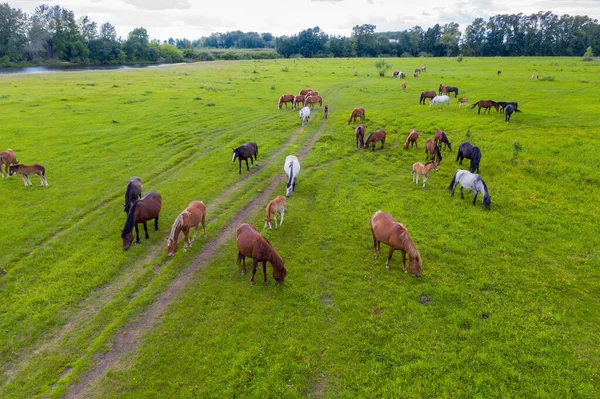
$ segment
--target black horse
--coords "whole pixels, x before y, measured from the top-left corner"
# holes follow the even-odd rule
[[[477,146],[473,146],[470,142],[464,142],[460,144],[457,155],[456,161],[460,161],[461,166],[464,158],[470,159],[471,163],[469,169],[471,173],[479,173],[479,165],[481,157],[482,156],[480,150]]]
[[[511,105],[515,108],[513,109],[516,110],[518,109],[518,103],[516,102],[497,102],[497,103],[501,108],[500,107],[500,112],[503,113],[505,112],[505,108],[509,105]],[[519,112],[521,111],[516,111]]]
[[[456,98],[458,95],[458,89],[457,87],[447,86],[446,85],[446,90],[447,94],[451,92],[454,92]]]
[[[508,123],[510,120],[510,118],[514,111],[515,112],[522,112],[519,110],[511,104],[507,104],[505,110],[505,121]]]
[[[242,161],[245,160],[248,172],[249,168],[248,159],[250,159],[253,166],[255,160],[257,160],[258,151],[258,147],[256,143],[252,142],[249,142],[239,147],[234,149],[233,150],[233,155],[232,162],[235,162],[236,158],[239,158],[239,174],[241,174]]]

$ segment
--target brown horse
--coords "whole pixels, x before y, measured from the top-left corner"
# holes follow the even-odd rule
[[[417,141],[419,136],[417,130],[413,128],[407,137],[403,148],[405,149],[405,150],[409,148],[409,144],[412,148],[413,144],[418,150],[418,146]]]
[[[418,76],[418,73],[413,73],[413,77],[414,79],[418,78],[419,74]]]
[[[25,186],[34,186],[30,180],[29,176],[34,174],[39,176],[41,180],[41,186],[45,186],[48,187],[49,185],[45,177],[45,168],[41,165],[37,164],[31,165],[16,164],[10,166],[8,171],[8,175],[11,176],[16,173],[21,174]]]
[[[352,112],[350,117],[348,121],[348,126],[351,122],[355,123],[357,118],[361,118],[361,121],[364,122],[365,114],[365,109],[363,108],[355,108]]]
[[[501,75],[502,71],[503,70],[499,69],[497,71],[497,75]]]
[[[392,78],[405,78],[406,76],[403,72],[399,71],[394,71],[392,75]]]
[[[205,239],[207,237],[206,232],[205,220],[206,214],[206,205],[201,201],[192,201],[185,210],[181,212],[174,222],[172,226],[171,232],[167,240],[167,253],[171,258],[175,254],[180,233],[184,232],[184,246],[183,251],[186,252],[188,248],[192,248],[192,242],[196,240],[199,225],[202,224]],[[189,233],[191,228],[195,228],[191,242],[189,238]]]
[[[423,176],[423,184],[422,188],[425,188],[426,181],[428,180],[431,169],[438,171],[438,164],[434,161],[429,161],[425,164],[420,163],[422,162],[417,162],[413,164],[412,169],[413,178],[413,182],[418,185],[419,175]]]
[[[481,107],[482,108],[484,108],[484,114],[487,110],[489,114],[492,107],[494,107],[498,113],[499,109],[499,104],[494,101],[490,100],[480,100],[471,107],[471,109],[476,108],[474,107],[478,106],[478,114],[480,114]]]
[[[432,139],[428,139],[426,142],[426,160],[431,160],[435,159],[438,164],[441,163],[442,159],[441,153],[437,144]]]
[[[278,228],[277,221],[277,213],[280,212],[280,221],[279,226],[281,226],[283,222],[286,205],[286,197],[280,195],[275,198],[268,203],[266,210],[265,224],[263,228],[269,227],[269,229],[272,229],[271,220],[274,219],[275,227]]]
[[[293,104],[293,103],[295,96],[292,94],[287,94],[281,96],[278,103],[278,108],[281,109],[282,109],[282,105],[285,104],[286,108],[288,107],[287,104],[288,102]]]
[[[394,250],[402,250],[403,270],[407,274],[406,261],[406,253],[409,257],[409,266],[414,276],[417,277],[421,276],[422,262],[421,256],[404,225],[397,222],[388,212],[377,211],[371,219],[370,223],[374,244],[375,261],[378,258],[381,242],[389,246],[388,258],[386,264],[386,269],[389,269],[389,264]]]
[[[369,144],[372,144],[372,149],[374,152],[376,142],[381,141],[382,144],[381,147],[383,150],[386,137],[386,133],[385,130],[381,129],[371,133],[368,137],[363,147],[366,150],[369,146]]]
[[[305,89],[301,90],[299,94],[301,95],[305,95],[310,92],[313,92],[313,90],[309,88],[310,89]]]
[[[311,95],[307,97],[306,96],[304,102],[304,106],[310,106],[312,109],[314,106],[314,104],[319,103],[319,106],[322,106],[322,97],[318,95]]]
[[[5,172],[7,177],[10,177],[9,168],[12,164],[18,164],[18,162],[14,153],[13,150],[9,149],[6,151],[0,152],[0,172],[2,175],[3,180],[5,176]],[[3,170],[3,166],[4,164],[4,168]]]
[[[407,82],[403,82],[402,85],[402,89],[405,90],[406,90],[407,86]]]
[[[355,131],[356,139],[356,144],[357,148],[362,148],[365,146],[364,141],[364,136],[366,129],[364,125],[360,124],[356,127]]]
[[[452,152],[452,147],[444,131],[440,129],[437,129],[435,133],[435,143],[440,145],[439,146],[443,148],[444,144],[450,152],[451,150]]]
[[[121,236],[123,243],[123,249],[128,251],[133,241],[133,229],[135,226],[136,238],[136,244],[140,244],[138,224],[143,223],[145,234],[145,238],[148,239],[149,237],[147,229],[147,221],[154,219],[155,231],[158,231],[158,222],[160,210],[161,210],[162,198],[155,190],[149,192],[140,199],[135,201],[131,207],[126,220],[123,230],[121,230]]]
[[[462,107],[462,105],[467,105],[467,106],[469,105],[468,100],[468,98],[458,98],[458,103],[459,107]]]
[[[440,84],[438,89],[439,95],[447,95],[447,87],[442,85],[443,84]]]
[[[267,262],[271,263],[273,270],[273,277],[279,285],[283,283],[287,273],[282,259],[272,246],[268,240],[259,233],[254,226],[247,224],[243,224],[236,230],[236,242],[238,249],[237,263],[242,265],[242,276],[246,273],[245,257],[249,257],[253,259],[252,276],[250,280],[251,284],[254,284],[254,278],[259,261],[263,263],[264,282],[267,283],[266,264]]]
[[[328,105],[325,105],[324,110],[324,115],[323,113],[324,119],[328,119],[328,112],[329,110]]]
[[[418,75],[419,74],[421,73],[421,69],[420,68],[416,68],[414,71],[414,73]]]
[[[425,104],[425,99],[429,98],[431,102],[431,100],[436,97],[437,93],[436,95],[435,91],[425,91],[421,93],[421,94],[419,103],[423,105]]]
[[[303,95],[297,95],[299,96],[294,96],[294,101],[293,99],[292,107],[293,109],[297,109],[297,103],[304,104],[305,96]]]
[[[126,190],[125,197],[124,212],[128,213],[132,203],[141,197],[143,187],[141,178],[136,176],[130,178]]]

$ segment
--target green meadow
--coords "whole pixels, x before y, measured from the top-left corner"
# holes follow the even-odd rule
[[[387,59],[393,68],[380,78],[371,59],[314,59],[212,62],[160,68],[0,76],[0,150],[13,149],[21,163],[44,165],[49,188],[41,188],[38,176],[31,177],[34,186],[26,188],[19,175],[0,181],[0,398],[296,397],[329,398],[545,397],[590,398],[600,397],[599,183],[598,159],[600,63],[568,58],[397,59]],[[268,264],[268,284],[263,284],[260,269],[254,287],[236,263],[235,231],[230,228],[240,213],[263,233],[282,257],[288,272],[284,285],[275,284]],[[145,192],[156,189],[163,197],[158,233],[149,225],[150,238],[124,252],[120,235],[126,217],[123,206],[126,184],[131,176],[141,176]],[[369,219],[378,210],[387,211],[406,226],[423,259],[423,277],[415,278],[402,272],[401,253],[396,251],[386,271],[386,244],[375,261]],[[491,211],[471,203],[472,193],[450,195],[447,188],[457,168],[469,169],[469,161],[455,163],[457,147],[466,140],[482,149],[480,170],[492,197]],[[207,204],[208,239],[200,235],[189,252],[182,252],[182,237],[175,257],[167,257],[165,240],[176,217],[194,199]],[[459,98],[517,101],[520,111],[506,124],[504,114],[460,107],[452,95],[450,107],[419,105],[420,92],[437,89],[440,83],[459,87]],[[285,181],[280,181],[285,155],[305,153],[295,193],[288,198],[284,224],[279,229],[262,230],[267,200],[285,193]],[[443,128],[453,145],[423,188],[412,183],[411,164],[425,161],[425,141]],[[317,107],[303,129],[297,111],[276,108],[279,96],[309,87],[317,90],[329,107],[329,119]],[[385,149],[358,150],[349,116],[354,107],[365,107],[367,132],[386,129]],[[248,171],[231,162],[231,149],[252,140],[259,145],[258,165]],[[158,315],[145,324],[139,322],[186,273],[192,273]],[[411,72],[425,64],[428,70],[417,79],[408,76],[406,92],[391,71]],[[412,127],[419,131],[418,149],[402,150],[404,141]],[[93,379],[99,361],[112,355],[113,362]],[[263,203],[254,201],[273,187],[273,191]],[[126,341],[127,351],[114,344]]]

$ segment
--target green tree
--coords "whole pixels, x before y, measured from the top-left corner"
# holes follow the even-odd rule
[[[461,35],[458,23],[453,23],[445,24],[442,28],[442,33],[441,37],[439,41],[440,45],[444,47],[445,51],[445,55],[449,57],[457,55],[459,51],[459,43]]]
[[[360,57],[370,56],[372,57],[377,55],[377,46],[376,37],[374,33],[376,26],[368,24],[361,25],[357,25],[353,27],[351,36],[352,40],[353,49],[356,55]]]
[[[142,27],[133,29],[128,35],[128,37],[123,45],[123,49],[127,55],[127,59],[134,61],[150,60],[149,47],[149,37],[146,29]]]
[[[27,20],[26,16],[21,10],[13,9],[6,3],[0,5],[0,58],[6,57],[10,60],[14,61],[18,61],[22,59],[27,41],[27,31],[26,33]]]

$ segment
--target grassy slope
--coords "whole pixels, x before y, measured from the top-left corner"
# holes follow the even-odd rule
[[[47,167],[51,189],[29,188],[27,212],[18,204],[24,193],[20,180],[2,181],[6,215],[0,253],[7,274],[1,279],[3,371],[2,397],[47,394],[66,369],[55,396],[87,365],[94,352],[102,349],[116,329],[149,302],[201,248],[166,263],[160,236],[151,232],[152,251],[147,243],[123,254],[117,233],[123,222],[121,198],[128,176],[141,175],[147,189],[156,188],[165,198],[160,232],[165,236],[175,215],[193,198],[209,202],[240,179],[226,149],[253,138],[265,156],[283,144],[298,125],[297,115],[274,109],[273,97],[308,86],[330,94],[330,118],[320,139],[304,162],[297,193],[290,199],[285,225],[279,231],[265,233],[286,261],[290,276],[283,287],[257,285],[251,289],[234,264],[236,250],[234,240],[201,272],[124,370],[110,372],[99,388],[103,396],[189,393],[204,396],[398,396],[476,396],[597,396],[600,356],[595,328],[598,320],[598,241],[591,232],[597,227],[599,174],[593,166],[599,104],[592,102],[599,67],[569,59],[466,59],[461,64],[453,60],[427,60],[428,71],[401,92],[399,82],[375,77],[371,60],[309,60],[220,64],[221,69],[192,66],[156,70],[29,76],[0,80],[0,101],[11,117],[5,124],[6,140],[23,162],[40,162]],[[453,153],[447,155],[425,190],[410,183],[410,164],[425,157],[421,149],[403,152],[400,145],[413,125],[421,134],[421,147],[437,128],[443,128],[455,146],[468,137],[483,150],[481,170],[492,195],[492,213],[448,195],[446,189],[456,166]],[[395,255],[390,272],[383,269],[384,259],[374,262],[368,220],[377,209],[386,210],[407,226],[424,259],[424,278],[415,280],[401,273],[399,253]],[[418,94],[441,83],[455,85],[474,103],[477,99],[518,100],[522,112],[506,125],[499,114],[481,115],[463,108],[435,109],[418,105]],[[373,153],[354,150],[353,129],[345,119],[355,105],[367,108],[367,130],[387,129],[387,149]],[[208,228],[211,235],[253,195],[246,187],[218,207],[219,218]],[[249,179],[257,189],[281,171],[277,162]],[[554,82],[528,80],[531,73],[556,77]],[[511,158],[513,140],[524,148],[515,161]],[[391,60],[396,69],[410,70],[408,60]],[[421,294],[432,299],[425,307],[419,303]],[[262,209],[250,222],[262,224]],[[306,141],[304,134],[290,151]],[[320,115],[308,127],[316,128]]]

